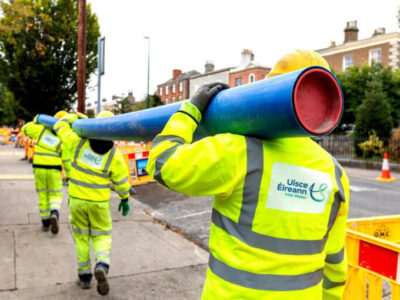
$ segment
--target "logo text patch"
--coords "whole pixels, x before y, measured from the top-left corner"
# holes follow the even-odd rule
[[[332,193],[332,184],[328,174],[322,172],[307,168],[284,163],[277,162],[272,167],[272,173],[266,207],[287,211],[313,213],[322,213],[325,209],[326,204]]]

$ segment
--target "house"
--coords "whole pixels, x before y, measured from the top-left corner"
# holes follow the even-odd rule
[[[262,65],[254,61],[254,55],[252,51],[248,49],[244,49],[241,54],[241,62],[240,66],[236,68],[231,70],[229,76],[229,86],[234,87],[249,83],[250,83],[264,79],[266,75],[270,72],[270,68]]]
[[[400,32],[386,33],[384,28],[379,28],[375,30],[370,38],[358,40],[358,34],[357,21],[351,21],[346,23],[346,27],[344,30],[344,40],[343,44],[338,45],[332,40],[330,47],[317,50],[316,51],[324,57],[335,72],[340,73],[349,67],[356,66],[361,67],[365,65],[371,65],[372,61],[380,63],[386,66],[390,66],[394,71],[400,67]]]
[[[189,96],[192,97],[196,90],[202,86],[202,85],[214,82],[219,82],[229,84],[229,71],[234,68],[230,67],[229,67],[221,69],[215,70],[215,67],[212,61],[206,61],[205,66],[205,71],[203,74],[199,74],[194,76],[190,79],[190,92]]]
[[[184,99],[188,99],[190,94],[190,86],[189,82],[192,77],[201,73],[194,70],[183,73],[178,69],[174,69],[172,73],[172,78],[164,83],[157,86],[157,94],[165,104],[176,102]]]

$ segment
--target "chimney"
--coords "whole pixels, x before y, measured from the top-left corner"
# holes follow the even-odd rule
[[[174,69],[173,71],[173,75],[172,79],[174,80],[182,74],[182,71],[178,69]]]
[[[205,66],[205,73],[213,72],[215,67],[212,61],[207,60]]]
[[[344,30],[345,36],[344,43],[358,40],[358,34],[357,21],[350,21],[346,23],[346,27]]]
[[[379,35],[384,35],[385,33],[385,28],[382,27],[380,28],[375,29],[373,34],[372,37]]]
[[[330,47],[335,47],[336,46],[336,42],[335,41],[331,41],[330,43]]]
[[[134,92],[130,91],[129,90],[127,98],[131,104],[134,104],[135,102],[135,96],[134,98],[133,93]]]
[[[248,64],[254,60],[254,55],[251,50],[247,49],[243,49],[242,53],[241,54],[241,66],[247,66]]]

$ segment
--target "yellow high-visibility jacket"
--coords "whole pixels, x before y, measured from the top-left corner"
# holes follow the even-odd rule
[[[343,168],[324,150],[309,138],[283,138],[263,141],[255,138],[230,134],[221,134],[192,142],[192,136],[201,118],[200,112],[190,102],[185,102],[177,113],[172,116],[161,133],[154,139],[147,166],[147,170],[158,182],[171,189],[189,195],[214,195],[209,245],[210,257],[202,299],[341,299],[347,274],[347,260],[345,252],[345,233],[349,202],[349,180]]]
[[[60,139],[48,129],[42,125],[32,122],[28,122],[20,129],[23,133],[31,138],[36,140],[34,148],[33,167],[38,167],[42,166],[49,167],[54,167],[61,170],[61,166],[62,144]]]
[[[72,130],[68,121],[60,120],[54,125],[54,129],[62,141],[64,146],[70,154],[71,162],[71,167],[69,175],[69,195],[74,198],[92,201],[109,201],[110,195],[110,183],[112,182],[117,193],[120,199],[125,199],[129,197],[129,193],[130,185],[128,181],[128,168],[120,152],[116,147],[112,147],[108,152],[102,155],[94,152],[90,147],[89,140],[80,137]]]

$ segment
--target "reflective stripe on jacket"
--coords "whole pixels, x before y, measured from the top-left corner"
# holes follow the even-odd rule
[[[93,201],[108,201],[110,197],[110,184],[113,183],[116,192],[121,200],[129,197],[129,193],[130,185],[128,181],[128,171],[127,166],[119,150],[115,147],[111,148],[108,152],[103,155],[98,154],[93,151],[90,146],[89,140],[81,138],[71,129],[69,123],[61,120],[54,125],[54,128],[70,155],[71,163],[71,167],[69,175],[69,195],[75,198]]]
[[[33,138],[36,140],[34,150],[33,165],[42,165],[61,166],[61,162],[62,144],[60,139],[49,130],[42,125],[33,122],[29,122],[22,127],[22,132],[31,138]]]
[[[190,195],[214,195],[209,245],[210,249],[210,258],[202,299],[266,299],[277,297],[288,299],[341,299],[346,278],[347,264],[344,248],[345,229],[349,200],[349,183],[345,172],[329,154],[309,138],[292,138],[263,141],[253,138],[230,134],[222,134],[205,138],[192,144],[192,136],[201,118],[200,114],[194,106],[187,102],[170,119],[162,132],[154,139],[147,170],[158,182],[171,189]]]

